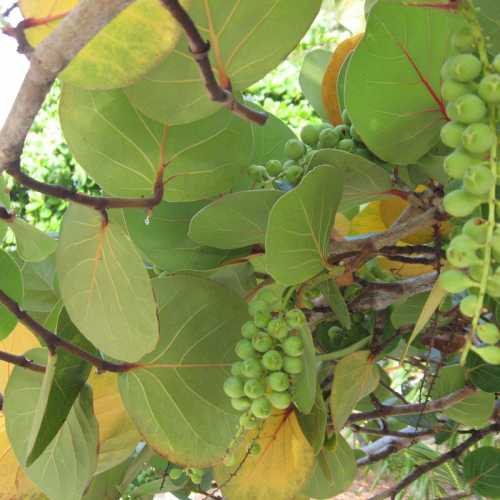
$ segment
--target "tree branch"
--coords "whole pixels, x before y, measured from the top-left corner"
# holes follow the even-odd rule
[[[42,373],[45,372],[45,367],[37,364],[23,356],[19,356],[11,354],[6,352],[0,351],[0,361],[2,361],[16,365],[33,371]]]
[[[0,289],[0,302],[14,315],[46,345],[50,353],[54,354],[59,348],[71,353],[95,366],[99,371],[122,372],[130,371],[138,366],[130,363],[125,363],[119,364],[106,361],[87,352],[59,337],[47,329],[22,310],[19,305]]]
[[[105,26],[135,0],[108,0],[104,2],[96,2],[92,0],[82,0],[61,22],[55,30],[37,46],[30,56],[30,67],[22,84],[12,108],[0,133],[0,172],[4,170],[19,160],[27,134],[52,84],[57,76],[71,61],[82,48]]]
[[[265,124],[267,118],[267,114],[256,111],[248,107],[237,101],[231,91],[220,86],[216,78],[208,56],[210,48],[210,44],[203,39],[195,24],[187,12],[177,0],[160,0],[163,4],[182,27],[188,39],[190,51],[199,68],[205,82],[205,86],[212,100],[221,104],[235,114],[247,120],[261,125]]]
[[[483,438],[489,434],[500,431],[500,424],[495,423],[485,428],[476,431],[464,442],[434,460],[426,462],[418,467],[395,486],[385,491],[370,498],[370,500],[381,500],[387,498],[393,498],[400,492],[423,475],[450,460],[458,458],[460,455]]]
[[[363,433],[372,435],[387,436],[412,439],[413,438],[433,436],[436,432],[433,430],[411,431],[395,431],[380,429],[373,429],[353,424],[351,427],[355,433]]]
[[[396,416],[418,414],[424,414],[438,412],[446,409],[476,392],[476,388],[471,386],[465,386],[465,387],[440,399],[434,400],[424,404],[419,403],[395,406],[384,406],[383,408],[368,412],[352,414],[349,418],[346,425],[349,425],[361,421],[387,417],[392,416]]]

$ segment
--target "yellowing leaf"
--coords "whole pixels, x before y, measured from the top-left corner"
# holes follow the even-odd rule
[[[90,41],[61,75],[64,80],[87,89],[110,89],[129,85],[153,67],[175,47],[181,29],[159,0],[136,0]],[[24,17],[37,19],[54,18],[54,20],[26,30],[28,40],[33,46],[37,45],[52,32],[59,23],[61,18],[77,4],[79,0],[21,0],[20,5]],[[187,5],[190,0],[183,0],[182,4]]]
[[[360,211],[351,221],[351,228],[350,235],[358,235],[376,232],[381,232],[386,230],[386,227],[382,219],[380,212],[380,202],[376,201],[369,204]]]
[[[337,92],[337,81],[343,64],[352,51],[354,50],[363,37],[363,32],[345,40],[338,45],[333,55],[323,78],[322,89],[323,103],[330,122],[336,125],[343,123]]]
[[[350,234],[351,228],[351,223],[345,215],[341,213],[337,213],[335,217],[335,221],[334,226],[332,233],[332,239],[337,239],[345,237]]]
[[[301,430],[295,412],[276,412],[266,420],[261,430],[250,431],[245,437],[235,453],[237,463],[231,467],[220,465],[215,468],[215,476],[218,484],[222,489],[225,497],[236,500],[289,500],[296,497],[307,481],[314,464],[314,452]],[[249,447],[254,440],[260,445],[261,450],[256,456],[247,454]]]
[[[429,273],[435,270],[432,265],[418,264],[404,263],[389,259],[385,257],[378,257],[378,262],[381,268],[385,269],[391,272],[396,276],[402,278],[408,278],[418,276]]]
[[[140,439],[139,434],[129,417],[123,405],[118,389],[116,375],[111,373],[98,374],[94,373],[88,380],[93,389],[94,403],[94,410],[99,426],[99,454],[96,475],[114,467],[131,454]]]

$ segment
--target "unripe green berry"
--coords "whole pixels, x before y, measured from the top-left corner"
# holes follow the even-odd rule
[[[289,356],[294,357],[298,357],[302,355],[304,351],[304,346],[303,342],[301,338],[297,336],[290,336],[282,342],[281,346],[284,352]]]
[[[319,136],[318,147],[321,149],[330,148],[334,148],[339,143],[340,137],[337,131],[332,128],[329,128],[322,130]]]
[[[252,165],[247,169],[248,174],[254,181],[258,182],[262,182],[266,180],[268,176],[267,171],[265,167],[260,165]]]
[[[442,142],[447,146],[451,148],[456,148],[460,146],[462,139],[462,135],[465,129],[465,126],[457,122],[451,121],[448,122],[441,128],[440,135]]]
[[[352,123],[348,112],[347,109],[344,109],[341,115],[343,123],[347,125],[351,125],[351,123]]]
[[[245,415],[241,415],[239,420],[241,428],[249,430],[254,429],[258,426],[258,422],[253,415],[243,414]]]
[[[241,339],[237,344],[235,350],[237,356],[241,359],[245,360],[257,357],[257,352],[253,349],[252,342],[248,339]]]
[[[450,79],[444,80],[441,86],[441,94],[443,98],[446,102],[450,102],[455,100],[460,97],[471,92],[471,88],[469,84],[467,84],[456,82]]]
[[[271,336],[265,333],[260,333],[253,338],[252,341],[253,348],[257,351],[261,353],[265,353],[271,349],[273,345],[273,341]]]
[[[290,394],[286,392],[272,392],[268,397],[273,407],[280,410],[285,410],[290,406],[292,402]]]
[[[267,377],[267,381],[268,385],[272,391],[279,392],[283,392],[289,389],[289,378],[287,374],[281,371],[272,373]]]
[[[465,217],[471,214],[482,202],[482,198],[475,196],[468,192],[461,190],[456,190],[449,193],[444,197],[443,202],[444,209],[451,215],[455,217]]]
[[[496,180],[490,169],[483,165],[479,164],[472,167],[468,167],[465,172],[463,180],[464,190],[473,195],[480,196],[488,194],[494,185]]]
[[[462,137],[462,144],[467,151],[474,154],[483,154],[490,150],[492,146],[497,140],[496,136],[488,125],[481,123],[473,123],[464,130]]]
[[[296,164],[285,169],[285,178],[289,183],[293,184],[297,184],[301,178],[304,172],[303,168]]]
[[[184,473],[185,472],[181,469],[177,468],[172,468],[168,473],[170,478],[174,481],[176,481],[180,479]]]
[[[296,139],[290,139],[285,145],[284,151],[287,157],[293,160],[297,160],[301,158],[304,154],[306,150],[304,143]]]
[[[258,295],[259,299],[269,305],[270,308],[274,307],[277,301],[277,299],[276,295],[272,290],[268,288],[265,288],[260,291]]]
[[[496,299],[500,298],[500,274],[495,273],[495,274],[488,279],[487,284],[486,291],[489,296],[495,299]]]
[[[345,124],[340,124],[342,125],[337,125],[334,129],[337,133],[340,139],[350,138],[350,126]]]
[[[481,357],[486,363],[494,365],[500,365],[500,347],[494,346],[490,346],[479,347],[471,346],[471,350]]]
[[[266,164],[266,169],[268,174],[272,177],[276,177],[280,175],[283,170],[283,166],[281,162],[278,160],[269,160]]]
[[[261,447],[259,443],[255,442],[253,442],[249,450],[250,455],[255,456],[259,454],[261,450]]]
[[[482,71],[482,63],[474,54],[460,54],[450,58],[448,69],[449,73],[454,80],[460,82],[470,82],[479,77]]]
[[[454,179],[462,179],[464,174],[467,167],[477,164],[478,160],[474,157],[464,151],[457,149],[445,158],[444,163],[444,168],[448,176]]]
[[[260,330],[255,324],[253,321],[249,321],[245,323],[244,323],[241,329],[242,336],[245,338],[250,339],[256,335],[260,332]]]
[[[248,309],[250,316],[254,317],[257,312],[261,312],[270,313],[271,309],[269,304],[262,300],[258,299],[251,301],[248,306]]]
[[[264,394],[265,390],[265,384],[261,380],[255,379],[250,379],[245,382],[244,387],[244,393],[247,397],[251,399],[255,399],[260,397]]]
[[[448,261],[454,266],[460,268],[468,267],[476,263],[478,259],[476,251],[480,246],[473,240],[465,235],[460,235],[455,237],[448,248],[446,253]]]
[[[453,34],[452,38],[452,42],[453,46],[458,52],[465,53],[470,53],[474,51],[475,47],[475,41],[473,33],[469,27],[464,27]]]
[[[469,266],[468,271],[468,273],[472,280],[473,280],[477,283],[480,283],[482,279],[483,275],[483,269],[484,267],[482,262],[480,262]]]
[[[303,362],[301,358],[289,357],[288,356],[284,358],[283,367],[284,371],[287,373],[294,375],[300,374],[303,370],[304,366]]]
[[[481,98],[486,102],[490,104],[500,104],[500,75],[496,74],[491,74],[484,77],[481,81],[478,88],[478,92]]]
[[[481,121],[486,116],[487,110],[485,103],[481,98],[474,94],[467,94],[460,97],[453,103],[454,107],[453,112],[450,107],[451,114],[456,116],[451,118],[457,120],[463,123],[468,124]]]
[[[289,328],[287,322],[282,318],[277,318],[270,321],[268,325],[268,331],[270,335],[278,340],[285,339],[288,334]]]
[[[316,146],[320,135],[319,130],[313,125],[307,125],[301,129],[301,140],[306,144],[312,147]]]
[[[440,276],[439,281],[442,288],[449,293],[461,293],[466,289],[476,284],[473,281],[463,273],[459,271],[455,270],[449,270],[444,272]]]
[[[243,412],[247,411],[250,407],[251,403],[249,399],[244,397],[242,398],[232,398],[231,400],[231,404],[232,406],[236,411]]]
[[[281,369],[283,364],[283,359],[281,355],[278,351],[274,350],[269,350],[263,355],[262,360],[262,364],[264,368],[270,371],[277,371]]]
[[[242,372],[243,361],[236,361],[238,362],[234,362],[231,367],[231,374],[236,377],[241,377],[242,375],[243,377]]]
[[[481,341],[485,343],[493,345],[500,341],[500,331],[496,325],[492,323],[483,323],[478,326],[477,330],[477,334]]]
[[[285,317],[288,324],[291,328],[298,328],[307,324],[307,320],[303,312],[299,309],[292,309],[287,312]]]
[[[475,217],[467,221],[462,230],[463,234],[467,235],[479,244],[483,244],[486,242],[488,230],[488,225],[487,221],[479,217]]]
[[[271,415],[272,411],[272,406],[270,401],[266,397],[262,397],[257,399],[252,402],[251,409],[253,415],[257,418],[262,419],[266,419]]]
[[[225,394],[231,398],[240,398],[244,396],[243,386],[243,382],[240,378],[236,377],[231,377],[226,379],[223,386]]]
[[[242,362],[241,372],[243,377],[251,379],[258,378],[261,376],[263,371],[260,360],[255,358],[251,359],[248,359]]]
[[[265,311],[257,311],[254,317],[254,321],[255,325],[259,328],[265,329],[271,320],[272,316],[271,312]]]
[[[336,147],[340,150],[352,153],[356,147],[356,146],[355,142],[351,139],[348,138],[340,140]]]
[[[460,303],[460,310],[463,315],[468,317],[472,317],[475,315],[478,305],[478,297],[474,295],[469,295],[463,299]]]

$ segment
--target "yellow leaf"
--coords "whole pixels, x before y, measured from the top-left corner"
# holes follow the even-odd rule
[[[130,85],[158,63],[175,47],[180,33],[180,28],[159,0],[137,0],[121,13],[81,50],[79,54],[61,74],[62,79],[70,83],[89,89],[105,90]],[[25,30],[30,45],[36,46],[53,31],[60,21],[59,20],[77,4],[79,0],[21,0],[20,5],[23,17],[41,20],[55,18],[55,20]],[[188,4],[190,0],[183,0],[182,5]]]
[[[351,235],[358,235],[376,232],[381,232],[386,230],[386,226],[383,221],[380,212],[380,201],[370,203],[359,212],[351,221]]]
[[[337,81],[343,64],[352,51],[357,47],[363,36],[363,32],[345,40],[338,45],[331,59],[323,78],[322,87],[322,94],[324,107],[331,123],[337,125],[342,123],[341,111],[338,99],[337,90]]]
[[[314,451],[303,434],[298,422],[295,412],[277,412],[267,419],[260,431],[250,431],[245,437],[235,453],[236,457],[236,464],[230,468],[220,465],[215,468],[215,475],[218,485],[222,487],[224,496],[232,500],[290,500],[297,496],[307,481],[314,465]],[[261,448],[260,452],[254,456],[247,453],[250,445],[256,438]]]
[[[332,239],[338,239],[346,237],[350,233],[351,229],[351,223],[345,215],[341,213],[337,213],[335,217],[335,221],[334,226],[332,233]]]
[[[435,270],[432,265],[418,264],[404,263],[392,260],[385,257],[379,257],[378,260],[380,267],[391,272],[396,276],[402,278],[406,278],[418,276],[429,273]]]
[[[94,399],[94,410],[99,426],[99,459],[96,474],[103,472],[117,465],[130,455],[137,444],[141,439],[138,432],[129,417],[123,405],[117,384],[116,374],[110,373],[99,374],[93,373],[89,379],[89,383],[92,387]]]

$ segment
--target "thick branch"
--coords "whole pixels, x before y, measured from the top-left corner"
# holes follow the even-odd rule
[[[400,492],[423,475],[449,461],[457,458],[464,452],[483,438],[489,434],[500,431],[500,424],[493,424],[488,427],[476,431],[465,441],[451,450],[434,460],[425,463],[419,466],[411,473],[395,486],[377,495],[373,496],[370,500],[381,500],[387,498],[393,498]]]
[[[419,403],[395,406],[384,406],[383,408],[368,412],[352,414],[347,421],[347,425],[366,420],[372,420],[392,416],[419,414],[424,414],[438,412],[446,409],[469,396],[475,392],[477,388],[470,386],[465,387],[440,399],[431,401],[426,404]]]
[[[244,105],[236,100],[231,92],[221,87],[216,78],[208,56],[210,48],[210,44],[203,39],[195,24],[187,12],[177,0],[160,0],[163,4],[182,27],[188,39],[190,50],[194,59],[198,65],[205,82],[205,86],[212,100],[221,104],[235,114],[247,120],[263,125],[267,119],[267,114],[256,111]]]
[[[39,365],[30,360],[23,356],[19,356],[11,354],[6,352],[0,351],[0,361],[2,361],[16,365],[34,371],[38,372],[43,373],[45,370],[44,366]]]
[[[19,305],[2,291],[0,289],[0,302],[14,315],[45,344],[51,353],[55,353],[59,348],[71,353],[78,357],[87,361],[101,371],[120,372],[126,372],[136,367],[136,365],[127,363],[119,364],[106,361],[87,352],[59,337],[47,329],[22,310]]]
[[[31,65],[22,84],[12,108],[0,133],[0,172],[19,160],[28,131],[48,92],[57,75],[65,68],[82,48],[105,26],[134,0],[108,0],[104,2],[96,2],[92,0],[82,0],[61,22],[59,26],[45,39],[41,42],[31,54]]]

